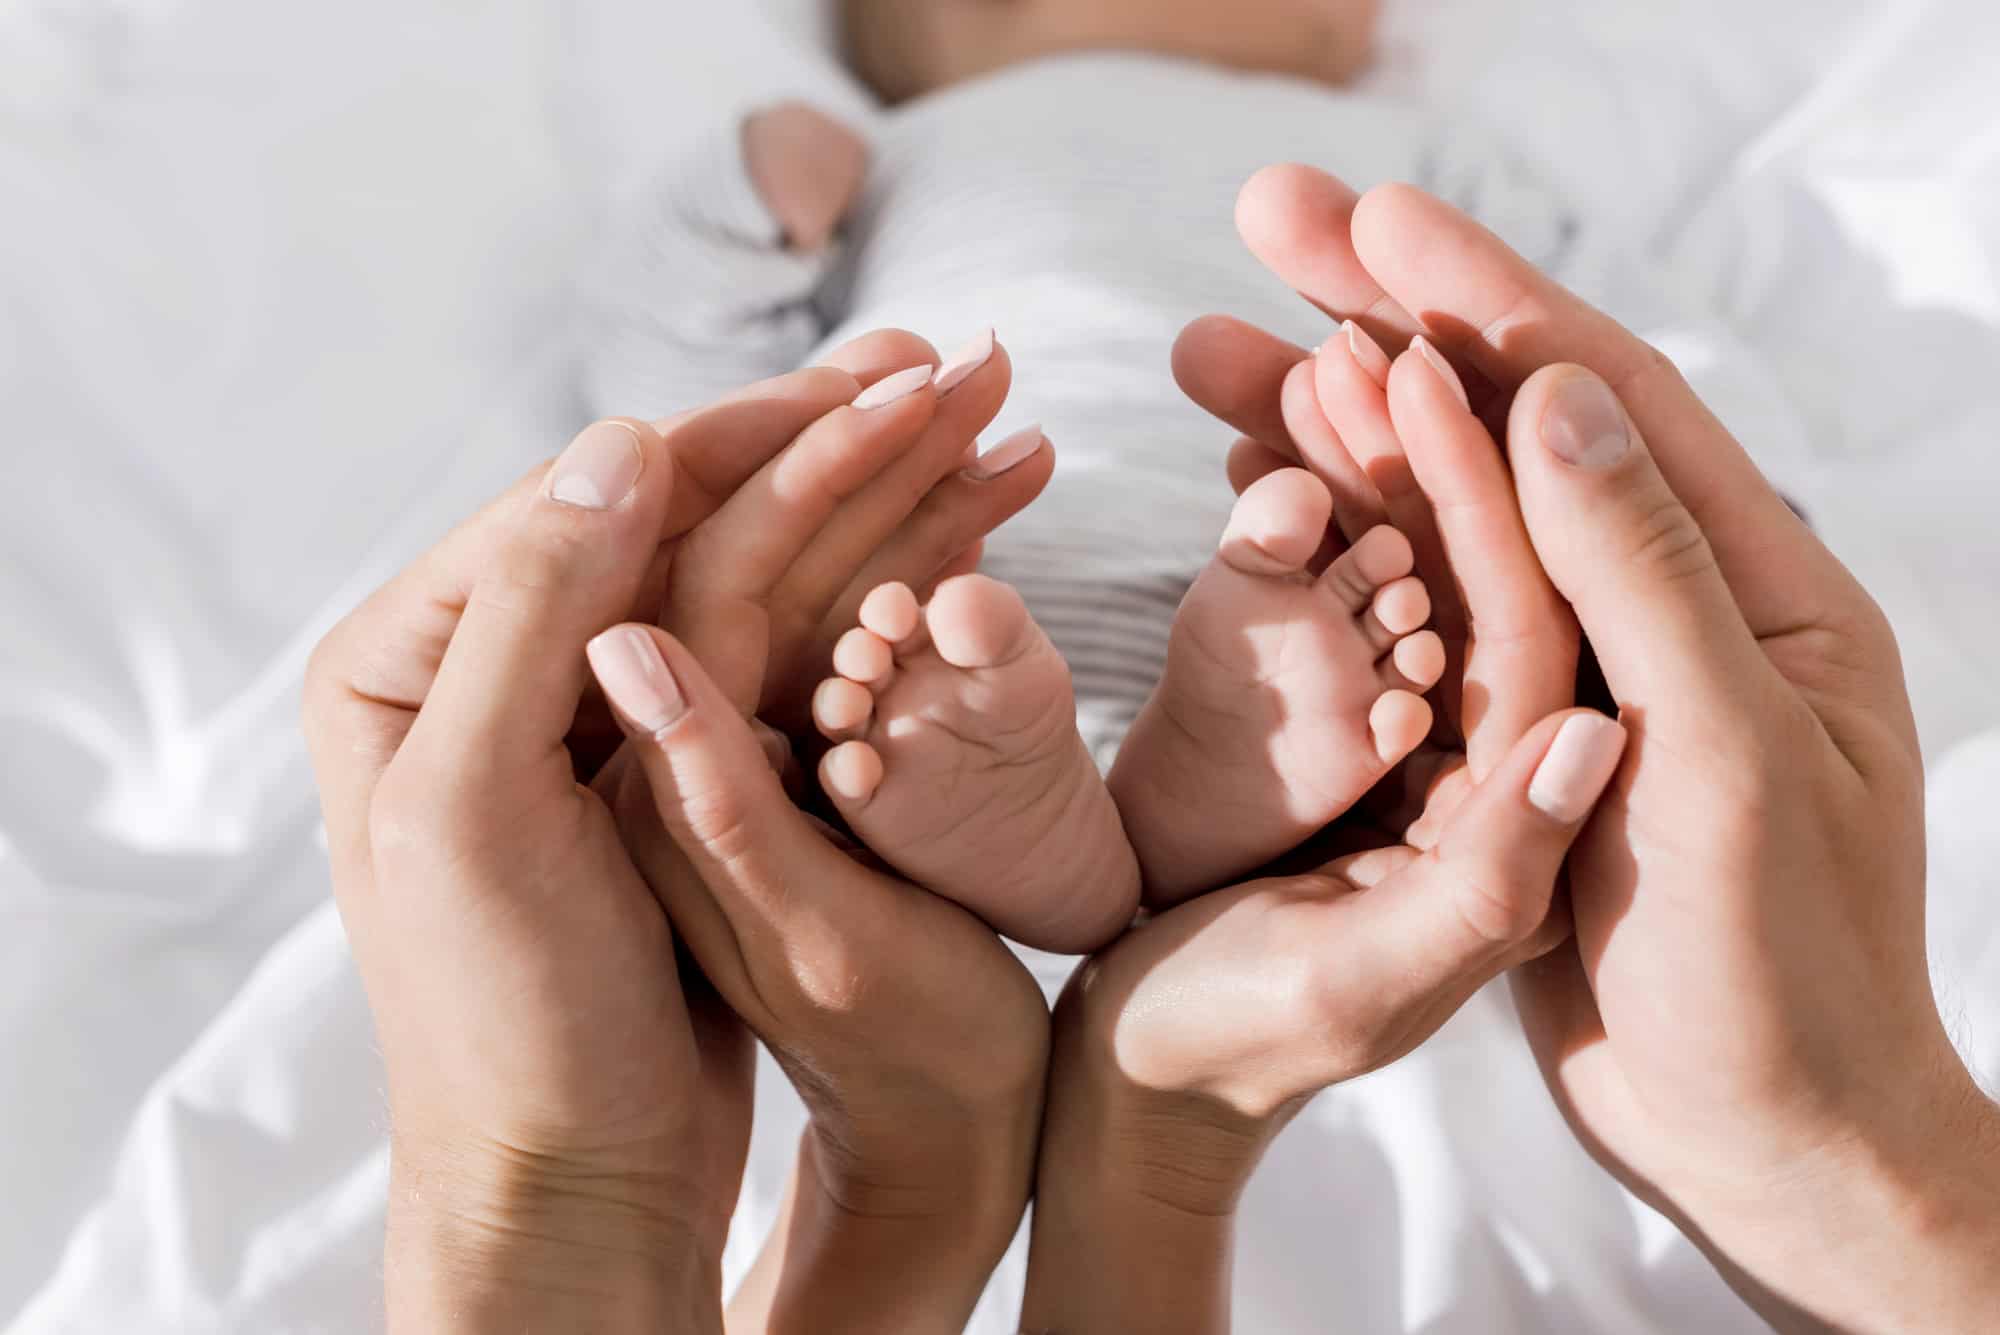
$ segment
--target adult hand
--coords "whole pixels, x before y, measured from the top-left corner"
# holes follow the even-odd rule
[[[1055,1046],[1040,1162],[1024,1330],[1202,1332],[1228,1329],[1229,1239],[1238,1196],[1272,1138],[1313,1093],[1394,1061],[1428,1037],[1486,981],[1549,948],[1548,907],[1565,853],[1618,762],[1625,736],[1615,722],[1584,710],[1545,719],[1514,745],[1486,781],[1465,799],[1428,852],[1400,844],[1341,857],[1312,872],[1263,880],[1198,898],[1136,928],[1079,971],[1056,1009]]]
[[[1399,434],[1425,443],[1404,463],[1462,501],[1428,529],[1438,559],[1479,557],[1470,577],[1453,586],[1461,626],[1480,626],[1480,636],[1462,635],[1455,685],[1469,702],[1493,691],[1492,704],[1459,712],[1465,732],[1431,754],[1431,769],[1450,768],[1450,779],[1413,785],[1429,808],[1408,839],[1383,839],[1360,820],[1342,821],[1330,839],[1352,851],[1308,872],[1215,892],[1142,925],[1082,969],[1058,1007],[1025,1326],[1060,1329],[1213,1330],[1227,1328],[1228,1232],[1237,1197],[1269,1141],[1311,1094],[1395,1060],[1427,1037],[1485,982],[1565,939],[1568,919],[1551,908],[1563,857],[1618,762],[1625,735],[1609,718],[1565,709],[1569,675],[1548,673],[1529,648],[1574,667],[1575,625],[1546,582],[1507,489],[1497,450],[1447,378],[1419,351],[1369,371],[1386,449],[1400,455]],[[1465,763],[1467,748],[1486,759],[1482,783],[1472,788]],[[1499,504],[1478,496],[1484,482],[1500,486]],[[1537,703],[1553,713],[1519,721]]]
[[[397,1326],[476,1329],[542,1315],[557,1324],[588,1317],[705,1328],[720,1322],[716,1268],[747,1142],[750,1049],[741,1025],[698,986],[684,1002],[666,915],[633,866],[601,801],[580,787],[607,755],[602,701],[585,693],[584,641],[609,623],[658,613],[679,541],[814,421],[853,398],[874,367],[917,341],[893,332],[861,338],[833,358],[859,369],[811,368],[663,423],[605,422],[583,433],[554,470],[540,468],[370,599],[322,642],[309,670],[304,713],[322,788],[337,894],[381,1033],[393,1120],[389,1311]],[[1033,493],[950,487],[932,494],[883,535],[871,558],[910,580],[949,564]]]
[[[625,626],[594,641],[591,658],[631,737],[632,766],[599,779],[628,843],[706,976],[786,1068],[812,1115],[777,1230],[731,1307],[731,1327],[934,1331],[962,1324],[1017,1223],[1027,1195],[1047,1040],[1047,1012],[1033,979],[983,922],[921,889],[864,864],[793,805],[760,753],[743,715],[803,698],[825,673],[827,608],[850,625],[853,603],[879,580],[898,579],[922,589],[965,565],[966,535],[956,528],[927,544],[929,568],[884,562],[885,533],[930,533],[940,496],[948,513],[980,516],[980,534],[1031,499],[1050,478],[1054,455],[1045,445],[998,474],[965,465],[967,442],[998,412],[1010,382],[1004,349],[994,347],[937,402],[916,443],[859,491],[836,439],[800,447],[776,464],[790,481],[751,484],[688,541],[677,561],[664,631]],[[908,335],[856,372],[870,380],[880,367],[937,360]],[[800,486],[821,458],[834,465],[826,487]],[[929,395],[921,390],[893,410],[923,414]]]
[[[1322,174],[1281,167],[1254,179],[1239,207],[1246,237],[1279,275],[1326,308],[1366,314],[1384,340],[1420,330],[1458,362],[1490,420],[1505,421],[1519,504],[1543,566],[1578,615],[1634,739],[1626,765],[1570,859],[1576,942],[1515,975],[1522,1020],[1553,1093],[1585,1145],[1637,1192],[1676,1218],[1765,1316],[1788,1328],[1976,1330],[2000,1304],[2000,1116],[1949,1045],[1930,988],[1924,944],[1922,766],[1893,636],[1877,607],[1784,503],[1663,356],[1547,279],[1465,216],[1409,187],[1384,187],[1360,198]],[[1237,417],[1258,394],[1281,389],[1270,339],[1213,322],[1184,340],[1184,364],[1223,367],[1198,387],[1212,406]]]
[[[633,739],[645,780],[614,798],[626,839],[709,980],[779,1060],[806,1102],[811,1120],[777,1230],[732,1308],[732,1328],[927,1332],[961,1327],[1017,1225],[1029,1191],[1048,1039],[1048,1018],[1039,987],[989,927],[958,907],[863,861],[792,804],[734,703],[680,642],[659,628],[628,624],[593,640],[590,659]]]

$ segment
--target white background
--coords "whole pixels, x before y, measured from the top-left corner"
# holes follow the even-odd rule
[[[732,3],[372,0],[309,7],[250,0],[0,0],[0,978],[0,1315],[19,1331],[354,1330],[375,1324],[382,1184],[379,1071],[328,894],[313,795],[293,721],[302,656],[330,620],[479,499],[564,441],[573,425],[571,280],[616,188],[726,108],[784,90],[814,58]],[[1934,949],[1941,989],[1984,1076],[2000,1079],[2000,901],[1992,811],[2000,793],[2000,462],[2000,12],[1986,0],[1699,0],[1688,4],[1391,0],[1391,41],[1379,86],[1473,117],[1533,154],[1593,218],[1754,354],[1765,399],[1724,415],[1767,427],[1765,460],[1889,609],[1902,637],[1933,774]],[[1242,1328],[1464,1331],[1725,1328],[1738,1323],[1701,1265],[1570,1155],[1519,1063],[1481,1066],[1505,1022],[1483,998],[1426,1053],[1317,1114],[1353,1153],[1331,1168],[1291,1141],[1256,1190],[1243,1256]],[[1342,1257],[1388,1275],[1343,1315],[1317,1309],[1308,1272]],[[1432,1243],[1451,1228],[1477,1235],[1453,1252]],[[1553,1196],[1543,1215],[1497,1203]]]

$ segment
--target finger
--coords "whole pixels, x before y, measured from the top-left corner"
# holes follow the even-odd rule
[[[1384,389],[1388,375],[1376,376],[1387,356],[1356,330],[1356,337],[1330,339],[1313,361],[1313,386],[1320,406],[1364,477],[1388,523],[1405,533],[1414,549],[1417,569],[1432,593],[1438,623],[1457,642],[1464,637],[1465,617],[1452,567],[1446,555],[1430,502],[1418,485],[1389,413]],[[1356,345],[1364,350],[1358,357],[1352,350]]]
[[[935,346],[919,335],[902,329],[886,328],[865,333],[830,351],[821,359],[820,366],[847,373],[862,387],[870,386],[903,369],[920,364],[938,365],[939,359]]]
[[[1255,173],[1240,191],[1236,206],[1236,228],[1250,251],[1279,278],[1336,321],[1354,319],[1379,341],[1398,348],[1423,329],[1363,265],[1350,238],[1351,221],[1360,196],[1344,183],[1323,171],[1297,164],[1277,164]]]
[[[687,539],[677,559],[685,575],[676,575],[675,587],[696,589],[705,600],[744,596],[760,602],[770,595],[840,509],[918,443],[938,408],[927,364],[919,364],[869,386],[851,405],[838,408],[808,427],[796,441],[745,483],[708,522]]]
[[[853,399],[863,388],[852,375],[837,369],[817,366],[755,384],[729,394],[716,403],[654,423],[676,465],[676,482],[665,528],[668,537],[684,534],[711,514],[813,422]]]
[[[366,853],[369,800],[383,771],[402,745],[430,690],[475,584],[515,513],[543,482],[548,466],[542,465],[456,529],[344,617],[315,648],[305,674],[301,715],[324,811],[331,855],[339,867]]]
[[[755,981],[758,960],[784,959],[767,948],[779,936],[802,950],[838,936],[839,875],[846,860],[826,858],[808,818],[788,799],[747,721],[680,643],[656,628],[628,624],[608,630],[589,645],[589,662],[632,742],[645,783],[649,807],[642,825],[621,809],[621,832],[703,971],[752,1027],[768,1034],[769,1014]]]
[[[1470,217],[1413,187],[1394,185],[1372,189],[1354,210],[1353,245],[1370,272],[1406,309],[1423,312],[1426,327],[1443,351],[1510,391],[1543,367],[1569,361],[1589,368],[1612,387],[1656,452],[1660,472],[1705,532],[1751,626],[1760,632],[1796,622],[1800,566],[1831,573],[1839,566],[1763,479],[1755,464],[1661,353],[1545,276]]]
[[[474,588],[406,745],[424,753],[440,774],[471,783],[517,784],[519,770],[560,756],[587,678],[582,648],[595,633],[627,616],[659,542],[674,485],[674,468],[661,435],[644,423],[619,418],[586,427],[557,460],[541,487],[521,498]]]
[[[1410,1019],[1410,1047],[1437,1026],[1477,987],[1548,943],[1542,934],[1563,860],[1619,766],[1627,735],[1617,722],[1585,711],[1573,711],[1542,721],[1514,746],[1488,779],[1456,810],[1435,847],[1333,906],[1344,920],[1328,937],[1330,958],[1323,968],[1345,995]],[[1367,881],[1369,853],[1331,864],[1329,871]]]
[[[1297,466],[1297,461],[1278,453],[1251,437],[1240,437],[1229,450],[1226,461],[1226,472],[1230,487],[1239,495],[1260,479],[1283,468]]]
[[[917,441],[835,511],[782,578],[773,602],[817,626],[862,567],[884,545],[941,482],[964,469],[964,449],[999,413],[1011,386],[1012,367],[1006,351],[987,333],[940,366],[934,388],[938,396],[934,416]],[[1008,440],[1016,448],[994,473],[1023,460],[1034,445]]]
[[[921,592],[954,574],[977,569],[984,538],[1033,501],[1049,483],[1055,467],[1055,450],[1038,429],[1032,437],[1017,437],[1001,443],[975,463],[938,483],[892,535],[883,541],[844,590],[824,619],[823,638],[853,622],[861,602],[871,589],[897,581]]]
[[[1468,406],[1451,369],[1420,340],[1397,359],[1390,373],[1387,402],[1394,438],[1403,444],[1411,473],[1427,499],[1465,621],[1473,637],[1464,668],[1461,722],[1474,779],[1483,778],[1535,722],[1572,703],[1578,648],[1576,622],[1548,579],[1529,539],[1503,454]]]
[[[1232,317],[1216,315],[1198,318],[1180,333],[1172,351],[1172,370],[1177,383],[1192,401],[1233,428],[1294,462],[1300,457],[1281,413],[1281,391],[1288,372],[1310,355],[1305,350]]]
[[[1749,630],[1702,529],[1656,467],[1646,441],[1604,381],[1579,366],[1554,366],[1532,377],[1517,396],[1509,426],[1510,455],[1522,511],[1540,563],[1576,613],[1618,702],[1644,706],[1649,728],[1664,725],[1691,744],[1700,739],[1733,754],[1745,744],[1744,723],[1765,718],[1789,694]]]
[[[1362,534],[1388,521],[1383,498],[1328,417],[1315,386],[1315,362],[1310,359],[1291,368],[1281,389],[1281,410],[1302,462],[1324,481],[1332,495],[1334,522],[1345,540],[1352,542]]]
[[[913,587],[921,601],[928,602],[938,586],[960,575],[977,573],[982,569],[985,544],[978,543],[947,562],[927,581]]]

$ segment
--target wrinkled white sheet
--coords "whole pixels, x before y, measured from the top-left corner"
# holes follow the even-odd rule
[[[377,1326],[383,1163],[378,1061],[327,888],[313,793],[292,718],[303,654],[328,622],[471,505],[567,436],[570,276],[613,186],[722,104],[781,90],[806,58],[727,6],[524,3],[498,7],[383,0],[313,7],[220,0],[21,0],[0,8],[0,410],[7,431],[0,538],[0,1197],[0,1314],[17,1332],[352,1331]],[[1708,0],[1682,5],[1392,0],[1392,50],[1381,82],[1446,103],[1529,149],[1640,266],[1732,332],[1671,348],[1704,382],[1897,621],[1932,767],[1936,974],[1967,1050],[1988,1081],[2000,1081],[2000,861],[1990,806],[2000,787],[2000,711],[1989,685],[2000,657],[2000,89],[2000,13],[1984,0]],[[1242,1329],[1467,1332],[1754,1330],[1685,1243],[1606,1183],[1563,1135],[1496,997],[1484,995],[1416,1058],[1316,1102],[1252,1188],[1239,1254]],[[768,1217],[797,1112],[778,1080],[765,1080],[744,1234]],[[1005,1283],[981,1310],[981,1330],[1011,1330]]]

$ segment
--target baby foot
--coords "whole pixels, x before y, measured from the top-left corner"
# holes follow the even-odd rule
[[[1373,528],[1317,577],[1310,567],[1327,531],[1332,502],[1325,486],[1305,470],[1287,469],[1258,480],[1239,500],[1216,558],[1190,589],[1173,626],[1165,675],[1120,749],[1109,783],[1140,861],[1148,903],[1162,906],[1218,886],[1296,847],[1356,802],[1428,734],[1433,716],[1422,696],[1444,671],[1443,645],[1435,633],[1420,630],[1431,610],[1407,540],[1393,527]]]
[[[1075,954],[1096,948],[1127,926],[1137,906],[1139,872],[1115,807],[1077,730],[1068,668],[1012,587],[977,574],[943,582],[923,609],[907,586],[891,583],[873,590],[859,609],[859,623],[834,648],[835,676],[822,683],[813,701],[816,724],[836,745],[821,762],[822,783],[837,809],[867,846],[916,882],[976,913],[1002,933],[1029,946]]]

